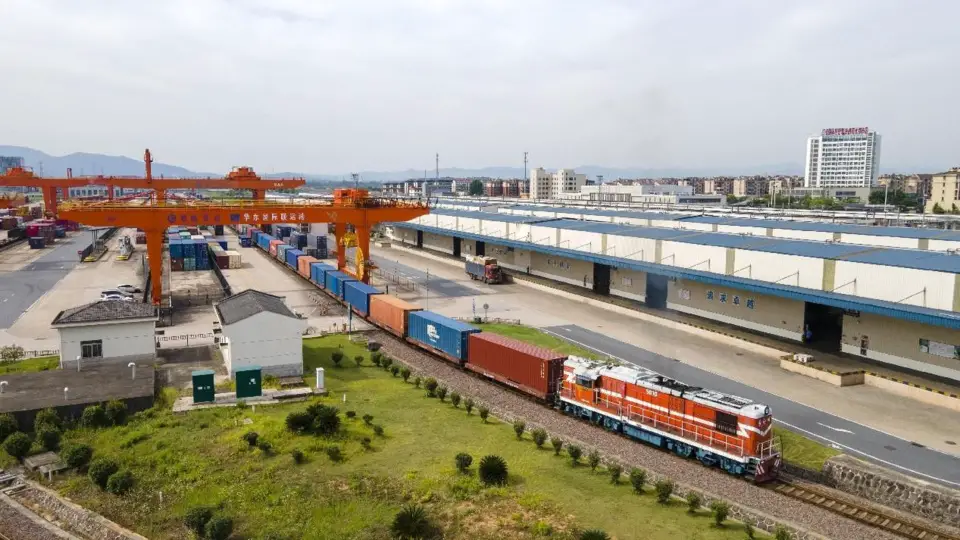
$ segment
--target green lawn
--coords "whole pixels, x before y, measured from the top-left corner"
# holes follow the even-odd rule
[[[47,357],[34,358],[10,362],[0,363],[0,374],[18,373],[25,372],[37,372],[59,368],[59,356],[49,356]]]
[[[238,538],[273,538],[388,539],[387,528],[397,510],[407,501],[422,502],[433,519],[443,526],[446,540],[535,538],[534,528],[554,530],[551,538],[567,539],[574,528],[603,528],[616,539],[739,539],[745,537],[740,523],[714,528],[706,511],[691,517],[682,502],[658,505],[649,487],[645,495],[635,495],[625,480],[618,486],[611,485],[602,468],[593,474],[587,466],[572,467],[567,457],[554,457],[552,450],[537,450],[527,434],[518,442],[510,426],[494,420],[484,425],[475,412],[469,417],[463,409],[426,397],[424,391],[366,362],[359,369],[351,359],[365,351],[339,336],[304,341],[307,373],[324,366],[330,396],[321,400],[342,410],[374,415],[373,423],[383,425],[386,435],[378,438],[362,420],[342,420],[346,430],[334,439],[292,434],[284,428],[286,414],[305,409],[306,402],[271,407],[206,409],[176,416],[164,408],[142,414],[121,428],[70,431],[66,438],[94,445],[95,455],[112,456],[134,472],[137,487],[123,498],[102,492],[86,477],[68,473],[57,480],[57,488],[74,500],[152,539],[189,538],[180,518],[189,507],[199,504],[215,505],[236,521]],[[501,488],[482,488],[474,474],[456,474],[452,458],[460,451],[474,455],[473,472],[482,455],[500,454],[509,465],[509,485]],[[273,456],[249,449],[240,436],[253,429],[273,444]],[[332,463],[323,451],[331,444],[341,445],[346,457],[342,462]],[[329,354],[342,346],[346,357],[342,367],[334,367]],[[289,452],[296,447],[307,454],[307,463],[295,465]],[[361,438],[372,437],[372,450],[362,449]]]
[[[841,452],[812,440],[787,429],[775,427],[773,432],[781,438],[782,451],[783,459],[792,464],[816,471],[820,471],[827,459],[841,454]]]
[[[514,338],[518,340],[537,345],[566,354],[580,356],[599,360],[602,356],[588,349],[583,348],[533,327],[509,324],[477,324],[476,326],[486,331]]]

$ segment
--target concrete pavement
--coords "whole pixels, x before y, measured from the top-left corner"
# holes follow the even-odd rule
[[[673,359],[611,338],[575,325],[561,325],[542,329],[561,338],[614,358],[641,366],[686,383],[748,398],[770,406],[778,423],[855,456],[919,478],[956,488],[960,486],[960,458],[933,450],[900,438],[875,430],[863,425],[781,397]]]
[[[476,289],[440,275],[436,275],[428,270],[424,271],[408,265],[402,264],[398,259],[391,259],[382,256],[374,258],[378,268],[386,275],[395,275],[414,282],[420,287],[427,289],[430,296],[452,298],[474,296],[480,294]]]
[[[20,316],[79,264],[78,252],[89,242],[89,235],[81,234],[56,241],[52,248],[46,248],[40,257],[15,270],[0,274],[0,329],[10,328]],[[3,254],[4,259],[10,260],[22,255],[29,256],[33,254],[19,252],[30,248],[24,244],[16,247],[11,251]]]

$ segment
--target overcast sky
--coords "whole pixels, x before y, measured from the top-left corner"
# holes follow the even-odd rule
[[[522,166],[522,151],[530,151],[531,166],[559,167],[581,165],[721,168],[803,161],[805,138],[825,127],[869,126],[883,134],[881,166],[922,166],[933,170],[960,163],[960,70],[960,43],[954,31],[960,8],[956,0],[805,0],[801,2],[644,0],[341,0],[0,0],[0,144],[29,146],[56,155],[79,151],[139,156],[148,145],[159,161],[217,173],[240,163],[264,170],[323,173],[432,167],[434,151],[440,153],[442,167]]]

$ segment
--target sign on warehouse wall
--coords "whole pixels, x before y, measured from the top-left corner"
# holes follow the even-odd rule
[[[921,338],[919,341],[920,351],[924,353],[952,359],[960,359],[960,346],[951,345]]]

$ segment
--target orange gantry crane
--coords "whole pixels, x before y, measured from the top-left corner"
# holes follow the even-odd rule
[[[155,192],[157,201],[163,202],[166,198],[166,191],[176,189],[234,189],[251,190],[255,200],[264,200],[266,191],[272,189],[288,189],[304,186],[305,180],[301,178],[262,179],[250,167],[237,167],[223,178],[153,178],[152,167],[153,160],[149,148],[144,153],[145,178],[105,176],[74,177],[69,169],[66,178],[38,177],[29,170],[22,167],[13,167],[0,177],[0,187],[18,186],[23,187],[38,187],[42,191],[46,213],[57,216],[57,188],[62,189],[65,198],[70,187],[97,186],[106,186],[109,200],[113,199],[114,188],[137,189],[149,189]]]
[[[136,227],[146,232],[153,304],[159,304],[162,296],[162,257],[164,236],[167,228],[176,225],[194,226],[247,224],[255,226],[273,223],[334,223],[337,237],[337,267],[346,272],[345,249],[338,247],[348,224],[353,225],[357,246],[362,254],[369,254],[370,230],[376,223],[392,221],[407,221],[429,213],[429,207],[425,203],[371,198],[365,189],[336,190],[334,201],[290,201],[242,200],[226,202],[194,201],[151,201],[143,205],[124,205],[113,202],[89,203],[67,200],[60,208],[58,217],[91,226]],[[358,271],[359,279],[369,283],[369,272]]]

